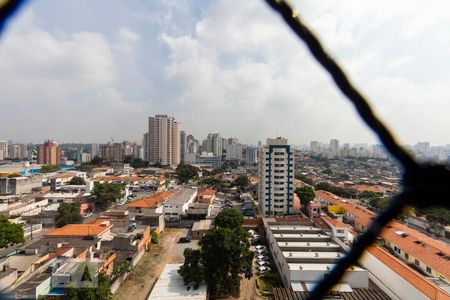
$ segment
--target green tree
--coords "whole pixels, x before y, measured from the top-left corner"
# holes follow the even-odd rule
[[[432,207],[426,210],[426,218],[430,223],[430,228],[436,235],[440,235],[440,234],[445,227],[446,226],[450,224],[450,210],[442,207]]]
[[[310,201],[314,200],[315,196],[314,191],[310,186],[303,186],[305,187],[295,189],[295,192],[300,199],[300,203],[304,206],[306,206]]]
[[[79,288],[73,287],[69,288],[68,295],[69,300],[76,300],[80,299],[87,300],[108,300],[112,299],[112,295],[110,289],[110,281],[108,276],[101,272],[98,275],[98,285],[95,287],[91,287]]]
[[[188,257],[181,269],[180,273],[188,286],[200,281],[195,276],[194,271],[202,274],[202,280],[205,280],[212,293],[218,295],[222,295],[239,289],[240,283],[240,279],[239,275],[242,274],[247,278],[253,277],[252,269],[253,253],[250,249],[250,245],[248,239],[249,234],[242,228],[243,218],[240,214],[232,210],[224,210],[217,215],[215,222],[216,227],[209,230],[202,238],[198,244],[201,246],[200,253],[194,252],[189,252]],[[199,266],[201,270],[196,270]]]
[[[243,223],[243,216],[237,210],[233,209],[225,209],[219,213],[216,217],[214,221],[215,226],[218,227],[231,229],[233,230],[241,227]]]
[[[133,159],[130,165],[134,168],[143,168],[148,167],[148,162],[145,161],[140,158],[136,158],[134,159]]]
[[[203,280],[203,268],[202,263],[201,250],[195,250],[190,248],[186,248],[183,253],[185,260],[184,264],[179,268],[178,272],[183,279],[184,284],[189,290],[192,286],[195,290],[199,287]]]
[[[296,179],[300,180],[305,183],[309,185],[313,185],[314,184],[313,180],[309,177],[301,174],[296,174],[295,177]]]
[[[158,244],[159,242],[159,235],[158,233],[154,231],[151,236],[151,243],[154,244]]]
[[[226,187],[226,183],[218,178],[212,176],[203,179],[199,181],[199,184],[206,185],[212,188],[220,191]]]
[[[12,178],[21,177],[21,175],[20,174],[12,173],[10,174],[8,174],[7,178]]]
[[[96,205],[101,209],[107,209],[111,204],[116,202],[120,198],[124,197],[125,184],[111,184],[106,183],[102,184],[95,184],[92,194],[95,198]]]
[[[327,169],[322,170],[322,173],[329,175],[333,175],[333,171],[329,168],[325,168]]]
[[[60,169],[58,165],[42,165],[41,168],[40,172],[43,173],[49,173],[58,171]]]
[[[78,203],[61,203],[61,204],[58,209],[58,214],[56,220],[56,226],[58,227],[62,227],[68,224],[78,224],[82,223],[82,217],[80,214],[80,204]]]
[[[246,190],[250,184],[250,180],[249,180],[248,176],[244,175],[240,175],[233,181],[233,185],[238,187],[242,190]]]
[[[197,178],[198,176],[199,169],[189,164],[182,164],[182,163],[177,166],[176,171],[179,180],[183,183],[187,183],[189,180]]]
[[[15,244],[20,244],[25,242],[24,235],[23,227],[19,224],[14,224],[9,221],[7,215],[1,215],[0,218],[0,248],[4,248]]]
[[[70,185],[85,185],[86,183],[84,179],[80,177],[75,176],[75,177],[72,178],[69,182]]]
[[[98,156],[94,156],[91,161],[90,164],[95,165],[101,165],[103,164],[103,160],[102,158]]]
[[[125,155],[123,158],[122,162],[126,164],[131,164],[131,163],[133,159],[131,155]]]

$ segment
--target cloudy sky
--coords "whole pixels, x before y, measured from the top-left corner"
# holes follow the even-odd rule
[[[277,15],[261,0],[240,0],[193,1],[171,0],[160,1],[40,0],[30,2],[11,23],[0,39],[0,137],[21,142],[40,142],[48,138],[63,142],[104,142],[112,139],[140,141],[145,130],[147,117],[156,114],[171,114],[180,121],[183,129],[201,139],[209,132],[219,132],[224,136],[236,136],[246,144],[277,135],[287,136],[292,144],[308,143],[312,140],[326,141],[335,137],[344,142],[376,142],[376,138],[362,123],[352,107],[335,88],[329,77],[312,59],[302,43],[295,38]],[[422,140],[441,145],[450,144],[450,1],[304,1],[296,0],[295,4],[301,15],[320,36],[322,41],[370,99],[379,115],[394,129],[401,142],[412,144]]]

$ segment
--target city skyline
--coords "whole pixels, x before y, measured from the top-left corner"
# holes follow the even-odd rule
[[[110,3],[105,15],[103,3],[91,1],[73,3],[40,1],[30,3],[9,25],[0,43],[0,58],[4,63],[0,69],[0,102],[2,106],[0,128],[8,128],[8,137],[23,141],[39,142],[47,138],[63,141],[67,139],[88,142],[103,140],[139,140],[146,129],[146,116],[170,112],[181,123],[181,129],[197,136],[207,136],[211,128],[225,136],[239,136],[243,143],[263,140],[268,136],[287,136],[292,144],[306,144],[313,139],[328,140],[337,136],[352,142],[377,143],[376,138],[360,120],[349,103],[337,91],[331,81],[313,61],[302,44],[297,41],[278,17],[261,1],[243,3],[231,1],[175,2],[167,1],[146,4],[136,1]],[[405,10],[403,5],[389,2],[330,4],[306,1],[301,5],[301,14],[319,34],[325,45],[339,60],[372,103],[375,109],[393,130],[403,145],[425,140],[442,145],[449,144],[447,130],[450,126],[448,115],[450,90],[447,83],[450,76],[447,60],[450,42],[440,37],[449,21],[450,6],[446,2],[413,3]],[[379,28],[392,28],[381,35]]]

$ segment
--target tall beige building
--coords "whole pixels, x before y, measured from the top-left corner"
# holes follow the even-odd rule
[[[163,165],[169,165],[174,166],[180,164],[180,133],[179,122],[175,120],[175,118],[164,115],[157,115],[153,117],[149,117],[148,124],[148,132],[144,136],[144,147],[145,159],[151,163],[155,163],[159,162]]]

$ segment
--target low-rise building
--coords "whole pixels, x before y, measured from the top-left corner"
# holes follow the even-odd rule
[[[193,203],[196,198],[197,194],[197,188],[181,188],[176,190],[174,194],[164,202],[164,215],[166,220],[174,220],[178,221],[180,219],[180,215],[184,213],[188,210],[189,204]]]
[[[198,240],[202,238],[207,232],[210,228],[212,223],[212,220],[208,219],[204,220],[200,220],[194,223],[192,227],[191,233],[191,237],[194,239]]]

